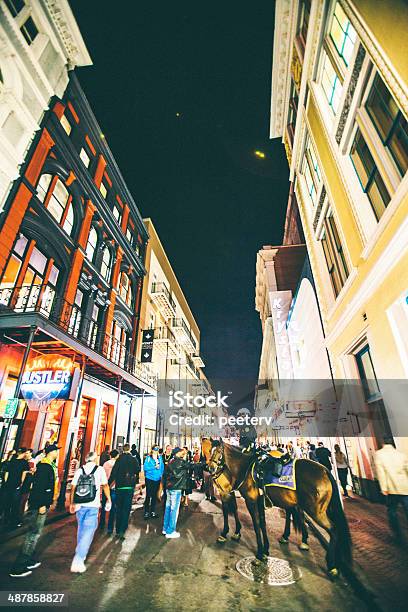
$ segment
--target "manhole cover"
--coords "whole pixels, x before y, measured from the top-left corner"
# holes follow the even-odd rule
[[[239,573],[248,579],[255,582],[267,584],[271,586],[283,586],[293,584],[303,576],[298,568],[288,561],[283,559],[272,557],[268,557],[267,561],[257,564],[254,556],[243,558],[236,563],[236,568]]]

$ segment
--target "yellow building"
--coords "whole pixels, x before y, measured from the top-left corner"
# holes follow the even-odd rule
[[[200,331],[161,242],[151,219],[145,219],[144,223],[149,235],[149,240],[146,251],[145,265],[147,272],[144,280],[140,316],[137,355],[142,361],[147,360],[147,365],[158,378],[159,395],[166,390],[181,391],[194,395],[210,393],[210,388],[203,371],[204,363],[200,355]],[[153,404],[144,410],[150,417],[147,447],[156,438],[161,445],[167,443],[189,445],[198,440],[197,431],[192,427],[182,427],[175,431],[168,431],[166,415],[160,408],[160,398],[152,398]],[[150,333],[152,342],[149,348],[149,342],[142,344],[143,338],[149,340]]]
[[[365,397],[349,416],[357,436],[347,443],[353,451],[359,486],[366,495],[374,495],[373,453],[382,442],[384,434],[393,434],[397,446],[408,451],[407,419],[396,404],[385,392],[388,380],[407,380],[408,370],[408,148],[408,37],[408,4],[402,0],[375,1],[371,0],[276,0],[270,138],[280,137],[284,143],[290,167],[290,180],[297,199],[322,316],[326,345],[335,379],[361,379]]]

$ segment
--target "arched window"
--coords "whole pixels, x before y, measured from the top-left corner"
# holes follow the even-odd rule
[[[112,257],[110,249],[109,249],[106,245],[103,250],[102,258],[101,262],[101,266],[100,270],[102,275],[104,279],[108,281],[110,276],[111,266]]]
[[[119,294],[123,301],[131,308],[132,302],[132,289],[131,282],[129,276],[125,272],[121,272],[120,276],[119,285]]]
[[[93,262],[97,245],[98,239],[98,234],[95,228],[91,227],[88,238],[88,240],[86,248],[86,255],[89,261]]]
[[[49,174],[43,174],[40,178],[37,188],[37,196],[40,201],[44,203],[47,209],[54,218],[62,227],[67,234],[71,235],[74,224],[74,213],[72,205],[72,198],[63,182],[58,178],[54,178]]]

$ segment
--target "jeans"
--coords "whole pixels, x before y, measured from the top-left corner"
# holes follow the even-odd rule
[[[112,533],[114,528],[116,513],[116,494],[115,489],[110,489],[111,499],[111,509],[109,513],[108,526],[108,532]],[[102,493],[102,504],[101,508],[100,521],[99,525],[102,530],[105,526],[106,520],[106,512],[105,507],[107,499],[103,491]]]
[[[347,485],[348,472],[348,468],[339,468],[337,469],[340,482],[345,496],[348,496]]]
[[[36,546],[44,528],[47,515],[47,511],[41,515],[38,509],[29,512],[28,532],[27,532],[21,549],[15,564],[18,567],[26,567],[27,565],[32,559]]]
[[[399,504],[401,503],[404,509],[405,515],[408,522],[408,495],[389,494],[387,497],[387,510],[389,522],[391,528],[395,534],[399,537],[401,536],[401,530],[400,526],[397,512]]]
[[[133,494],[134,493],[133,489],[116,489],[116,533],[119,535],[123,535],[128,528],[129,518],[130,513],[132,504]]]
[[[160,485],[160,481],[155,481],[146,478],[145,482],[146,488],[146,496],[144,505],[144,509],[145,513],[154,512],[156,504],[157,498],[157,493]]]
[[[93,540],[94,534],[97,528],[98,520],[99,508],[81,506],[79,510],[76,512],[76,516],[78,525],[77,534],[77,546],[75,552],[75,559],[78,560],[84,561],[87,555]]]
[[[169,534],[173,533],[176,529],[177,522],[179,510],[181,499],[181,490],[167,490],[167,494],[165,510],[163,527],[163,531]]]

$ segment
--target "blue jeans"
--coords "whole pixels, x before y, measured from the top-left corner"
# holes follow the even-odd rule
[[[181,490],[167,490],[166,504],[165,509],[163,529],[167,534],[173,533],[176,529],[176,527],[178,516],[181,498]]]
[[[97,528],[98,520],[99,508],[85,507],[80,507],[76,514],[78,524],[77,537],[77,546],[75,552],[75,556],[76,560],[84,561],[87,555],[93,540],[94,534]]]

